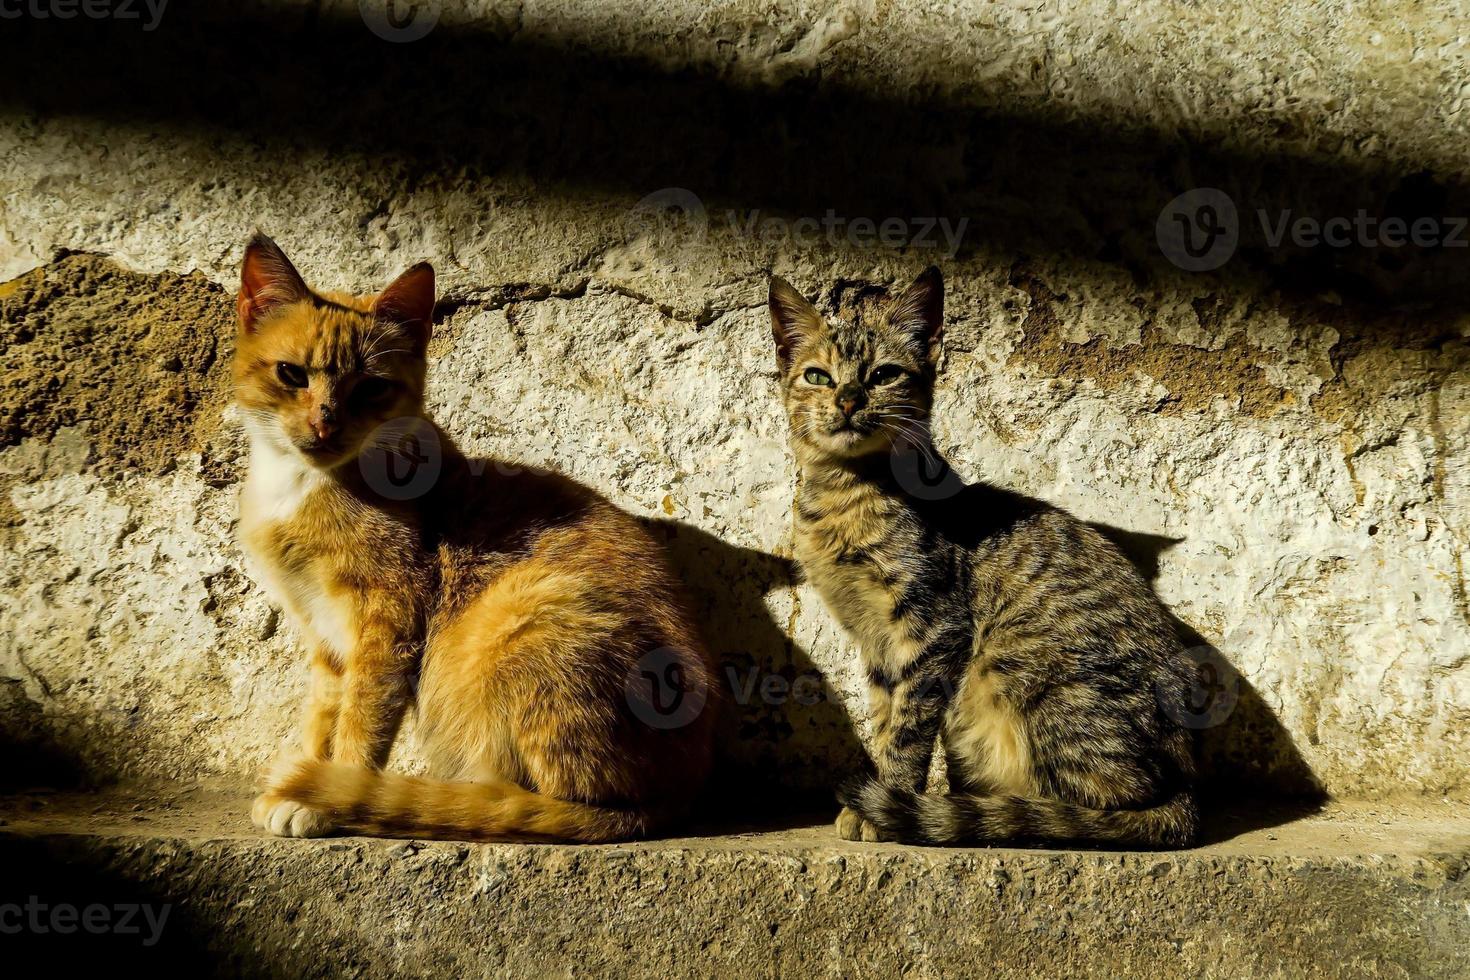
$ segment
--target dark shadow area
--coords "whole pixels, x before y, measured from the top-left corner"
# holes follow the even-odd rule
[[[53,837],[42,839],[18,837],[5,841],[6,868],[0,888],[0,945],[13,969],[24,963],[66,976],[82,970],[108,976],[117,971],[169,969],[185,976],[215,975],[219,965],[206,951],[206,930],[194,921],[186,903],[175,902],[167,892],[139,881],[137,875],[107,867],[85,841]],[[126,864],[126,855],[116,854],[115,859]]]
[[[41,706],[27,696],[22,681],[5,678],[0,680],[0,751],[7,761],[0,769],[0,793],[40,786],[59,789],[92,788],[86,769],[74,755],[58,746],[48,724]]]
[[[1175,627],[1195,666],[1197,734],[1197,751],[1201,769],[1200,795],[1203,819],[1199,843],[1206,844],[1226,840],[1250,830],[1274,826],[1312,815],[1326,803],[1327,793],[1298,750],[1293,739],[1255,689],[1203,635],[1171,612]],[[1136,532],[1096,522],[1092,526],[1118,546],[1151,584],[1157,578],[1161,553],[1184,539]]]
[[[127,845],[101,852],[80,819],[64,833],[30,836],[10,829],[12,822],[24,822],[27,815],[48,811],[76,787],[89,795],[93,787],[82,783],[79,764],[60,749],[47,746],[42,736],[16,741],[0,731],[0,753],[13,760],[39,749],[43,758],[60,764],[44,771],[23,769],[33,779],[12,778],[0,787],[0,843],[3,847],[3,870],[0,874],[0,947],[10,964],[43,964],[49,970],[69,971],[164,968],[190,971],[191,975],[213,975],[203,935],[187,908],[162,889],[143,882],[136,866],[130,866]],[[0,713],[0,721],[14,721]],[[66,801],[75,806],[75,795]]]
[[[1399,330],[1448,335],[1448,324],[1423,318],[1466,310],[1470,247],[1363,245],[1358,231],[1345,247],[1273,242],[1280,216],[1414,221],[1470,215],[1470,189],[1420,170],[1357,165],[1293,150],[1246,152],[1130,121],[978,109],[988,94],[885,93],[802,77],[774,87],[745,84],[710,69],[670,72],[639,59],[497,23],[476,26],[441,24],[422,40],[396,45],[377,38],[357,16],[262,11],[217,4],[171,7],[155,32],[105,21],[8,19],[0,36],[0,107],[41,117],[76,115],[243,139],[289,158],[304,151],[359,155],[378,161],[404,193],[508,175],[531,178],[552,194],[560,187],[639,197],[662,188],[687,188],[703,199],[712,226],[725,227],[728,207],[740,224],[751,209],[788,216],[969,219],[962,251],[1072,258],[1129,276],[1140,289],[1171,282],[1252,295],[1279,294],[1327,317],[1413,308],[1414,321],[1391,316],[1370,325],[1390,342]],[[1218,188],[1230,195],[1239,216],[1235,257],[1220,270],[1185,273],[1162,254],[1155,228],[1166,202],[1193,188]]]
[[[650,520],[645,523],[667,549],[677,572],[689,590],[707,642],[719,665],[724,703],[718,742],[719,756],[715,775],[711,778],[700,823],[732,830],[806,825],[812,813],[835,815],[837,807],[831,790],[836,774],[855,771],[867,758],[846,707],[806,652],[790,638],[788,625],[777,622],[764,602],[767,594],[795,583],[795,567],[791,560],[730,544],[703,530],[672,520]]]

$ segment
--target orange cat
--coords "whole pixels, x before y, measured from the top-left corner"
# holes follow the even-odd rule
[[[258,234],[248,245],[243,266],[233,383],[250,439],[250,467],[242,499],[241,538],[270,593],[286,608],[311,648],[313,683],[304,725],[304,757],[279,766],[252,810],[256,824],[282,836],[317,836],[342,826],[385,835],[602,841],[648,835],[686,811],[710,764],[715,690],[713,668],[662,553],[635,519],[569,478],[466,459],[424,415],[425,360],[434,303],[434,272],[426,263],[412,267],[375,298],[313,293],[275,243]],[[413,701],[432,779],[382,773],[405,710]],[[647,680],[675,682],[683,710],[670,715]]]

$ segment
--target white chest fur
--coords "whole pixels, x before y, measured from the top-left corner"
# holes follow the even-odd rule
[[[336,659],[346,656],[355,644],[356,626],[352,603],[335,592],[323,562],[314,553],[309,541],[293,528],[305,508],[314,504],[313,498],[328,491],[329,478],[290,451],[257,434],[251,440],[249,471],[241,497],[240,540],[253,565],[257,581],[288,613],[309,640],[324,646]],[[293,541],[289,561],[281,547],[283,534],[287,539],[300,535],[300,540]]]

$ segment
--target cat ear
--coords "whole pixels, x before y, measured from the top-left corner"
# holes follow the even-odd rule
[[[944,285],[940,270],[934,265],[924,270],[891,307],[888,316],[890,323],[922,341],[926,350],[931,349],[943,333],[943,315]]]
[[[373,313],[375,317],[403,326],[414,335],[420,354],[426,349],[432,329],[432,317],[435,304],[435,275],[431,264],[422,261],[403,273],[379,294],[373,305]]]
[[[784,368],[789,364],[792,353],[802,340],[820,332],[823,322],[821,315],[794,287],[778,276],[772,276],[769,289],[769,303],[772,333],[776,346],[779,364]]]
[[[237,311],[241,330],[247,333],[253,331],[263,316],[280,306],[311,298],[312,292],[285,254],[273,240],[258,231],[247,245],[242,265],[240,290],[237,299]]]

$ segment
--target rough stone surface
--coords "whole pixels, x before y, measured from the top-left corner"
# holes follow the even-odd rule
[[[1248,225],[1255,207],[1314,213],[1466,214],[1467,31],[1453,4],[1250,3],[1219,12],[1206,5],[993,4],[966,12],[940,2],[699,5],[669,3],[451,5],[425,40],[396,46],[374,38],[348,4],[256,4],[211,29],[174,10],[144,48],[115,44],[117,25],[43,24],[0,65],[0,295],[8,370],[0,386],[0,732],[95,777],[245,775],[287,738],[304,673],[289,628],[252,585],[231,536],[242,450],[221,383],[236,262],[249,229],[265,227],[319,285],[368,290],[419,258],[435,262],[446,294],[433,351],[433,410],[470,449],[563,469],[661,524],[703,603],[711,634],[746,697],[732,721],[730,755],[798,786],[820,787],[854,758],[863,697],[851,645],[787,565],[792,482],[761,303],[771,270],[832,304],[886,289],[940,260],[951,288],[938,438],[961,472],[1035,494],[1126,532],[1177,616],[1239,672],[1239,707],[1205,739],[1212,768],[1256,788],[1470,795],[1470,627],[1463,562],[1470,535],[1470,378],[1463,250],[1270,248]],[[1218,272],[1189,274],[1163,261],[1154,234],[1164,202],[1193,186],[1226,187],[1245,216],[1237,256]],[[874,247],[869,236],[793,239],[782,229],[829,212],[849,218],[969,218],[958,247]],[[99,89],[64,75],[83,56],[122,81]]]
[[[167,302],[158,302],[159,283],[152,277],[128,274],[114,265],[83,255],[73,255],[7,283],[0,293],[0,338],[13,362],[0,407],[0,445],[10,448],[30,437],[52,442],[62,429],[80,428],[93,443],[96,454],[121,466],[159,476],[171,469],[179,454],[201,450],[216,428],[228,397],[228,359],[224,356],[234,332],[233,312],[222,290],[199,275],[169,280]]]
[[[297,841],[262,838],[243,821],[244,797],[162,791],[142,797],[38,796],[0,798],[0,861],[7,868],[0,903],[148,903],[157,918],[169,904],[158,943],[143,948],[147,936],[43,934],[33,930],[7,937],[7,949],[39,954],[56,967],[140,965],[239,976],[970,976],[1221,976],[1458,977],[1470,970],[1470,817],[1463,805],[1341,806],[1284,826],[1257,809],[1246,822],[1215,820],[1211,844],[1176,854],[920,848],[837,842],[826,825],[774,830],[697,831],[689,837],[637,844],[582,847],[340,839]]]

